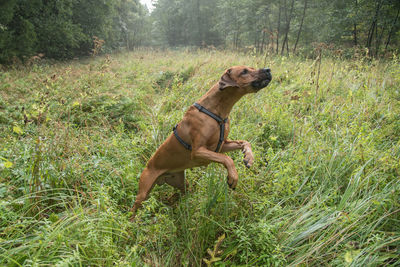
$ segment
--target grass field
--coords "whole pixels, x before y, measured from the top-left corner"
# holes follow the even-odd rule
[[[385,62],[362,59],[344,60],[324,57],[321,62],[296,58],[255,56],[211,51],[186,52],[182,51],[140,51],[50,65],[42,64],[0,73],[0,265],[13,266],[201,266],[207,263],[214,266],[246,265],[251,266],[398,266],[400,262],[400,67],[397,59]],[[226,169],[216,164],[185,171],[191,191],[173,205],[166,201],[175,191],[167,185],[155,187],[133,223],[129,222],[129,212],[138,188],[138,178],[150,156],[169,134],[189,106],[215,83],[227,67],[238,64],[271,68],[273,76],[271,84],[257,94],[247,96],[238,102],[231,113],[231,139],[244,139],[250,141],[257,160],[251,169],[244,168],[241,152],[230,153],[236,164],[239,175],[237,191],[231,191],[226,185]]]

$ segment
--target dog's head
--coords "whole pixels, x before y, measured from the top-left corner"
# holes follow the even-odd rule
[[[244,93],[251,93],[256,92],[268,85],[272,78],[270,69],[263,68],[257,70],[253,68],[245,66],[233,66],[225,71],[221,78],[219,82],[219,90],[224,90],[228,88],[236,88],[240,90]]]

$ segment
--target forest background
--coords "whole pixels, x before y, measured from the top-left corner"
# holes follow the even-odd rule
[[[389,56],[398,50],[400,39],[400,25],[399,20],[400,2],[395,0],[273,0],[223,0],[163,0],[153,1],[154,6],[151,13],[137,0],[112,0],[94,1],[64,0],[60,1],[30,0],[5,0],[0,5],[0,63],[9,64],[18,60],[25,61],[34,56],[56,59],[70,59],[100,52],[130,50],[140,47],[208,47],[225,48],[263,53],[265,52],[286,55],[293,53],[310,55],[317,43],[325,43],[337,52],[350,56],[356,52],[373,57]],[[94,50],[96,45],[101,44],[101,51]]]

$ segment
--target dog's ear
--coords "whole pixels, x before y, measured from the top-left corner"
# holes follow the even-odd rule
[[[238,87],[237,83],[231,77],[231,71],[229,68],[221,77],[219,83],[219,90],[221,90],[221,91],[228,87]]]

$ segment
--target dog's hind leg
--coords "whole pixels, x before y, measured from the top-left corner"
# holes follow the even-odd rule
[[[188,186],[188,182],[185,179],[185,173],[184,171],[180,171],[182,172],[169,173],[167,177],[165,178],[165,182],[175,188],[180,190],[181,194],[185,194],[187,190]]]
[[[185,173],[186,172],[182,171],[181,172],[171,173],[169,173],[165,180],[166,183],[179,190],[180,190],[180,194],[178,193],[173,194],[168,200],[170,204],[174,203],[179,199],[180,195],[184,195],[187,191],[188,187],[188,183],[185,179]]]
[[[150,169],[146,167],[142,173],[140,177],[139,184],[139,189],[136,198],[135,202],[131,210],[133,213],[131,220],[133,220],[135,216],[136,212],[141,206],[142,202],[147,199],[150,192],[154,186],[157,179],[163,172],[162,170],[158,170]]]

